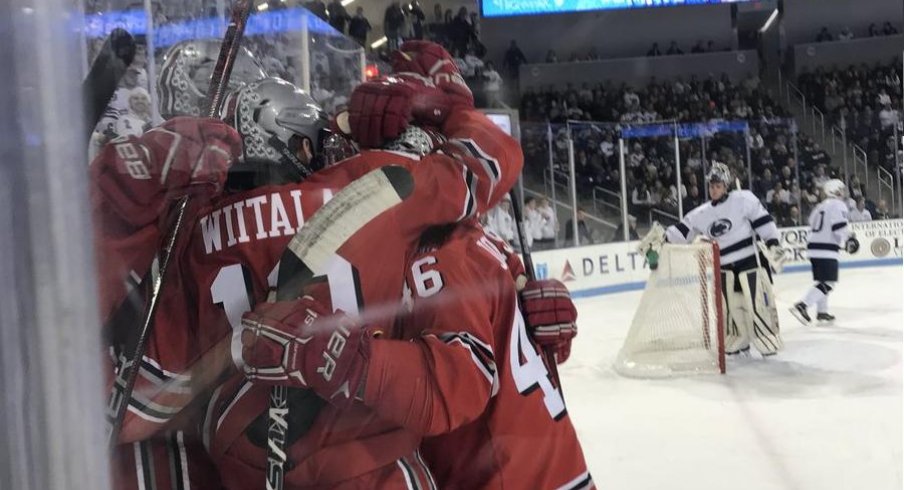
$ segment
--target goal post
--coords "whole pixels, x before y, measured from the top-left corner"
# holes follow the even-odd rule
[[[709,241],[684,245],[664,244],[660,253],[658,268],[651,273],[626,338],[614,364],[615,371],[624,376],[640,378],[664,378],[698,374],[725,373],[724,320],[719,253],[718,245]]]

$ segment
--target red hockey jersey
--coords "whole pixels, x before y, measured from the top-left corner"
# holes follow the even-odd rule
[[[576,433],[567,414],[560,390],[554,385],[536,346],[532,343],[519,310],[509,251],[474,222],[457,226],[448,236],[439,238],[441,245],[430,245],[413,256],[407,269],[406,290],[410,295],[411,313],[397,324],[401,336],[415,341],[381,340],[373,341],[364,401],[383,416],[426,437],[421,450],[441,489],[531,488],[542,489],[584,489],[593,487]]]
[[[203,421],[203,437],[215,462],[220,466],[227,488],[248,488],[264,485],[266,462],[266,413],[270,388],[250,385],[235,370],[228,382],[221,384],[220,376],[231,372],[209,366],[227,367],[232,334],[238,331],[241,315],[266,298],[277,277],[278,261],[291,237],[318,208],[351,181],[382,165],[400,165],[410,169],[416,186],[410,198],[370,223],[341,248],[327,277],[333,306],[354,314],[363,306],[369,313],[385,311],[386,322],[390,322],[399,303],[406,254],[427,226],[462,220],[497,204],[519,176],[523,159],[519,146],[477,111],[463,111],[450,117],[443,132],[452,140],[443,153],[435,153],[421,159],[391,151],[367,151],[298,184],[259,187],[215,200],[198,212],[191,225],[189,241],[166,287],[156,322],[122,434],[125,441],[143,438],[167,425],[173,416],[203,391],[215,388]],[[286,486],[336,485],[359,476],[370,482],[384,481],[369,472],[387,466],[400,473],[411,472],[419,437],[388,422],[361,404],[341,413],[327,405],[316,411],[319,400],[301,399],[293,409],[296,427],[311,426],[290,447]],[[234,359],[239,359],[238,349],[232,349]]]

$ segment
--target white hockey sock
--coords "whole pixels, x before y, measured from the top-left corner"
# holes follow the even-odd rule
[[[827,313],[828,311],[828,306],[827,301],[828,297],[826,295],[822,295],[824,296],[817,302],[817,313]]]
[[[807,292],[804,297],[802,301],[809,307],[823,303],[824,303],[827,297],[822,291],[815,286],[812,286]]]

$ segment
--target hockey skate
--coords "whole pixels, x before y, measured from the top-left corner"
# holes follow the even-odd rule
[[[826,312],[821,312],[817,314],[817,321],[821,323],[830,323],[834,321],[835,320],[835,316],[830,314]]]
[[[794,317],[804,325],[811,325],[812,320],[808,313],[806,304],[802,302],[797,302],[790,310],[790,311]]]

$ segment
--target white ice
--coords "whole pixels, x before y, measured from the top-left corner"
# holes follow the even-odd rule
[[[840,282],[830,297],[830,311],[838,317],[833,326],[802,326],[787,310],[812,283],[808,273],[779,275],[776,286],[785,350],[775,357],[764,360],[759,357],[729,361],[727,374],[664,380],[637,380],[617,376],[611,366],[629,328],[641,291],[578,300],[579,330],[571,359],[560,368],[566,401],[597,487],[609,490],[808,490],[902,490],[902,419],[902,270],[900,266],[841,270]]]

